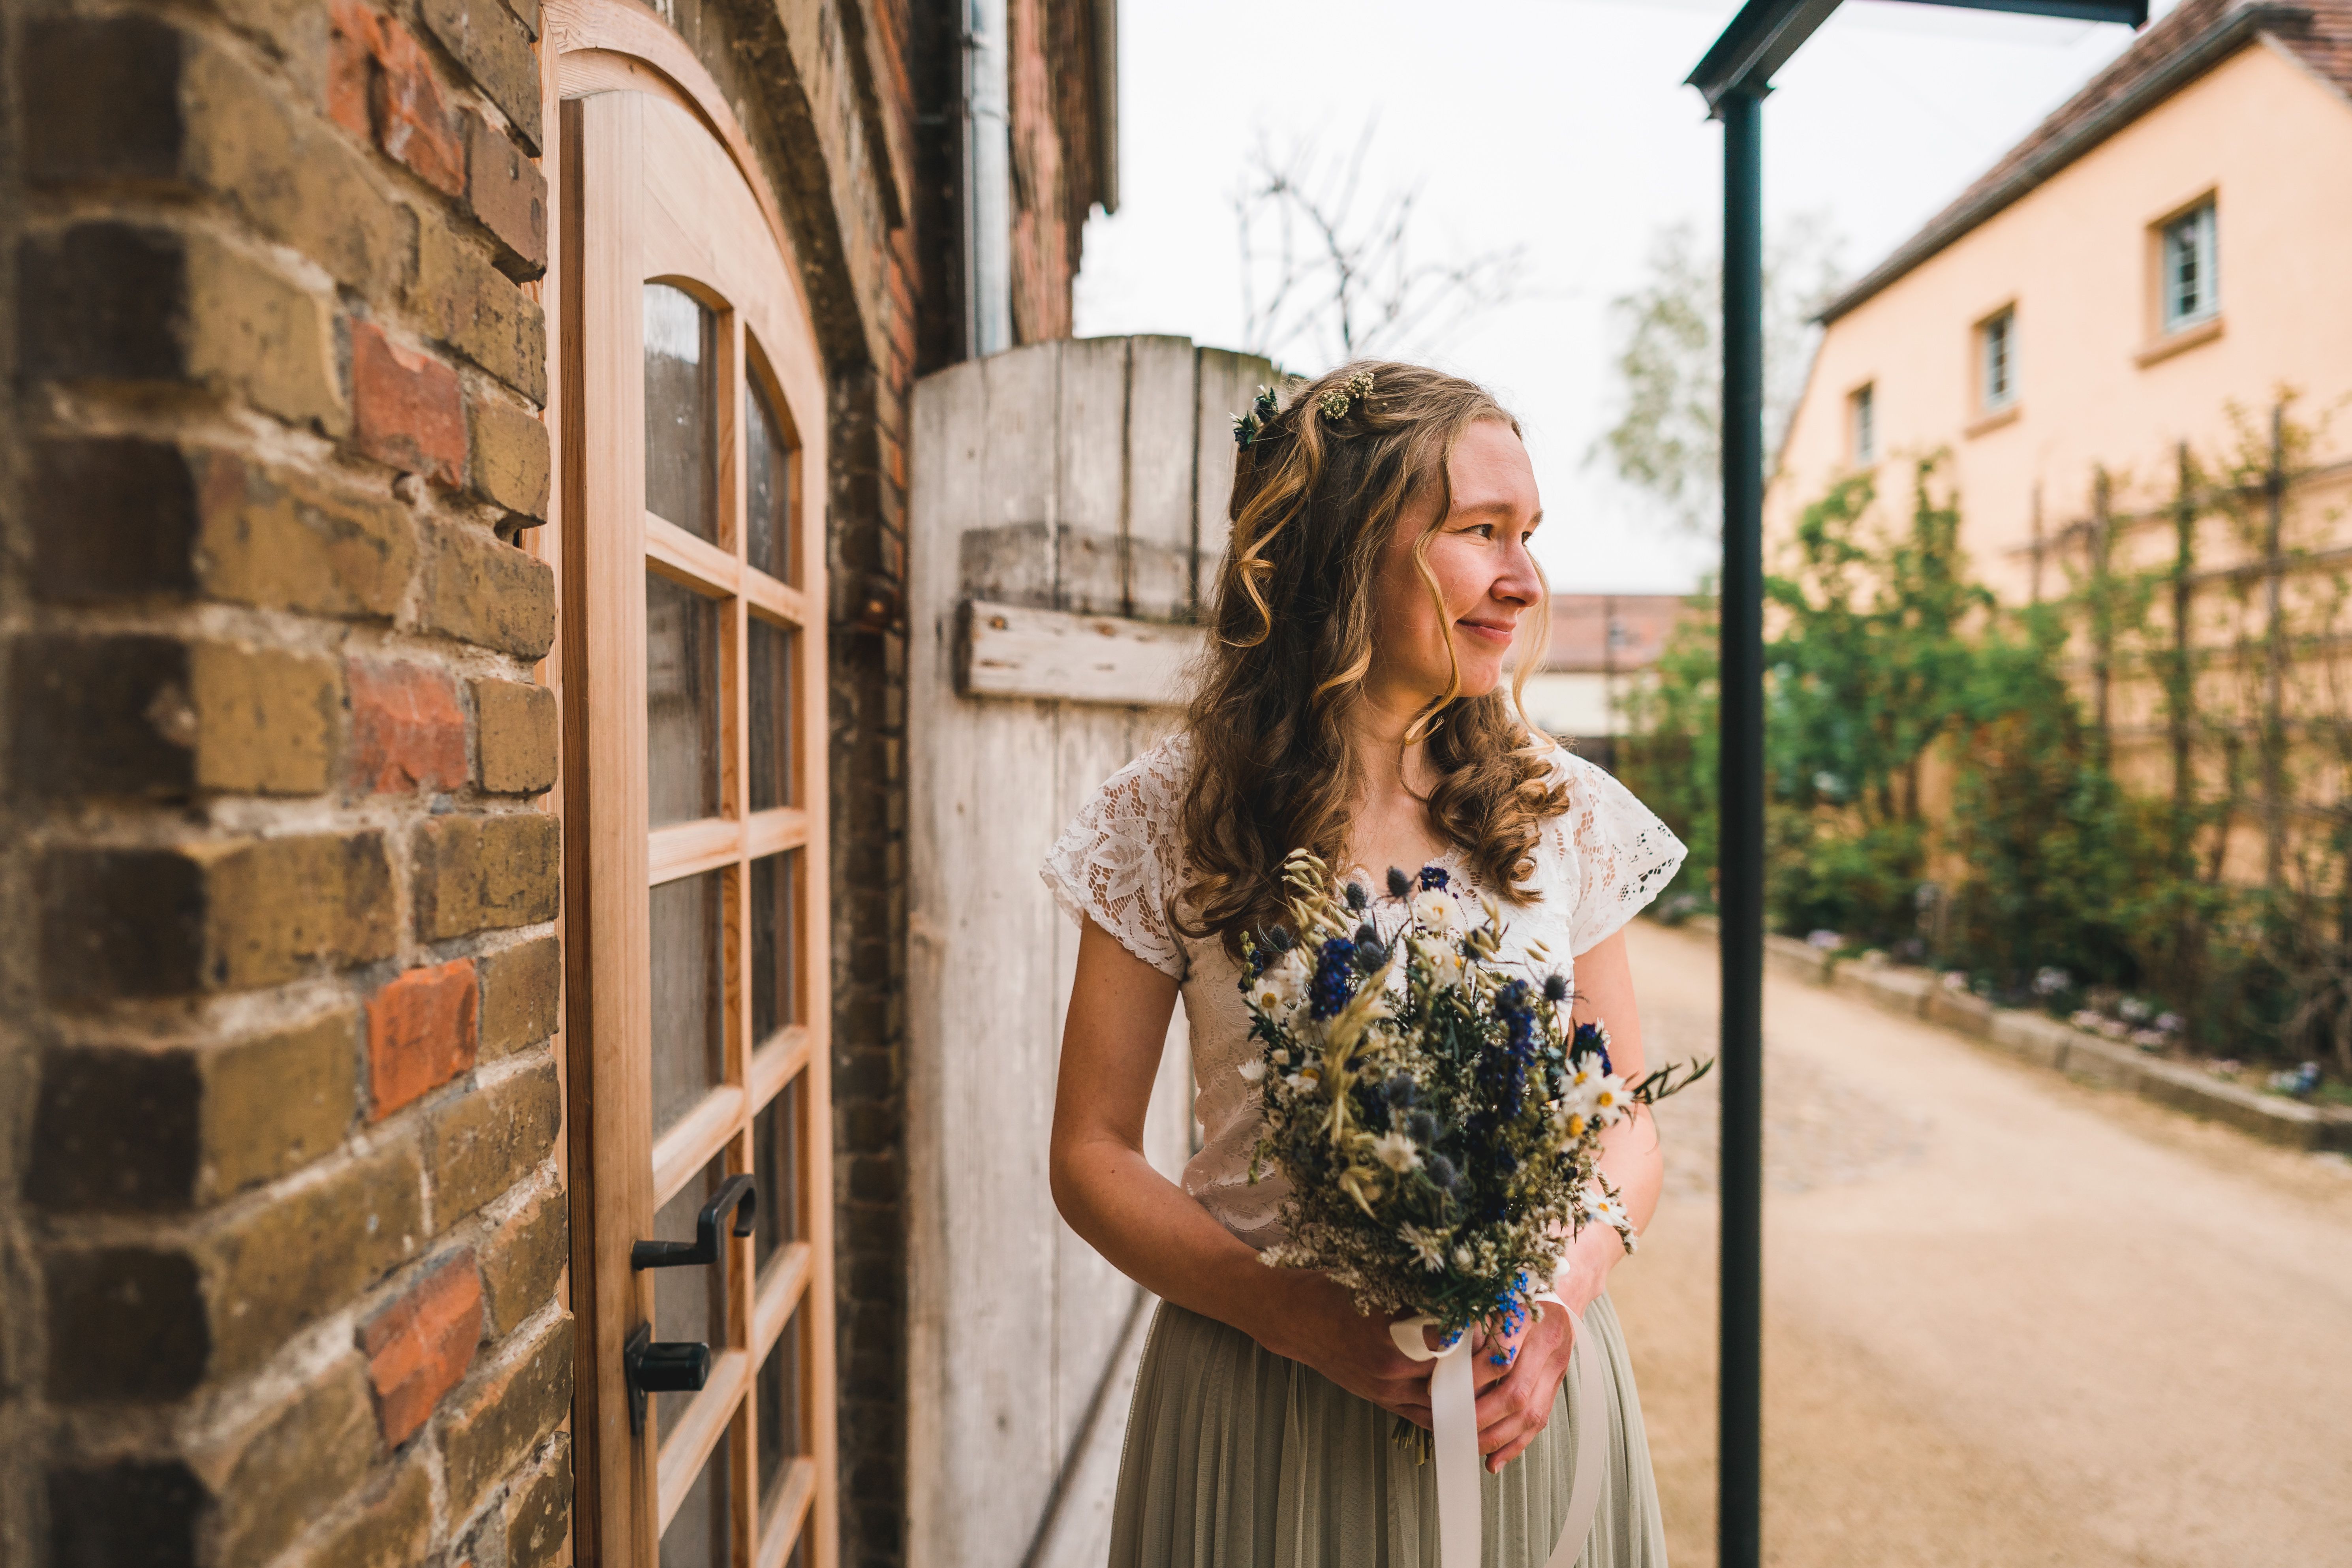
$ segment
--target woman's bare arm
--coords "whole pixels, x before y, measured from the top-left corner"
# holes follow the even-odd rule
[[[1175,982],[1126,951],[1103,929],[1088,921],[1083,931],[1060,1061],[1050,1162],[1052,1194],[1066,1222],[1122,1272],[1169,1301],[1235,1327],[1275,1353],[1307,1363],[1357,1394],[1427,1425],[1427,1373],[1396,1351],[1384,1324],[1358,1315],[1345,1291],[1318,1273],[1268,1268],[1191,1196],[1151,1167],[1142,1152],[1145,1117],[1176,997]]]

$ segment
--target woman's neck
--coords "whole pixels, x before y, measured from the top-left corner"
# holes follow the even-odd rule
[[[1350,850],[1369,869],[1379,870],[1389,865],[1413,866],[1447,847],[1431,833],[1425,803],[1437,780],[1423,737],[1408,738],[1426,706],[1426,700],[1366,688],[1344,718],[1354,755],[1356,777],[1351,814]]]

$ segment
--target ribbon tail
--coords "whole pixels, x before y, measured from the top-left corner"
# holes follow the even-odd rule
[[[1572,1413],[1571,1438],[1576,1454],[1570,1504],[1559,1537],[1545,1568],[1574,1568],[1587,1543],[1605,1489],[1610,1437],[1601,1352],[1588,1335],[1580,1314],[1570,1313],[1573,1375],[1577,1378],[1577,1394]],[[1549,1299],[1567,1310],[1554,1296]]]
[[[1443,1568],[1479,1568],[1482,1552],[1482,1502],[1471,1345],[1472,1336],[1465,1332],[1454,1349],[1439,1357],[1432,1372],[1431,1392]]]

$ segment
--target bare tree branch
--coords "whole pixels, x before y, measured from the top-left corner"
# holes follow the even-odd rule
[[[1416,185],[1368,195],[1376,121],[1368,121],[1348,153],[1325,158],[1312,138],[1300,139],[1280,153],[1263,140],[1252,154],[1234,201],[1240,249],[1245,348],[1286,363],[1320,370],[1367,354],[1406,355],[1445,341],[1474,319],[1522,297],[1524,247],[1501,247],[1452,261],[1416,261],[1420,191]]]

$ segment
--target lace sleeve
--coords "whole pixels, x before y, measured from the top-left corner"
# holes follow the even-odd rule
[[[1181,777],[1181,748],[1172,741],[1151,749],[1107,781],[1063,832],[1047,855],[1040,872],[1060,907],[1076,921],[1094,921],[1137,957],[1180,982],[1186,973],[1186,955],[1168,916],[1181,860],[1176,843],[1175,818]]]
[[[1562,751],[1559,763],[1570,795],[1570,810],[1559,822],[1572,856],[1571,954],[1581,954],[1616,932],[1668,885],[1685,859],[1686,848],[1665,825],[1610,773],[1585,759]]]

